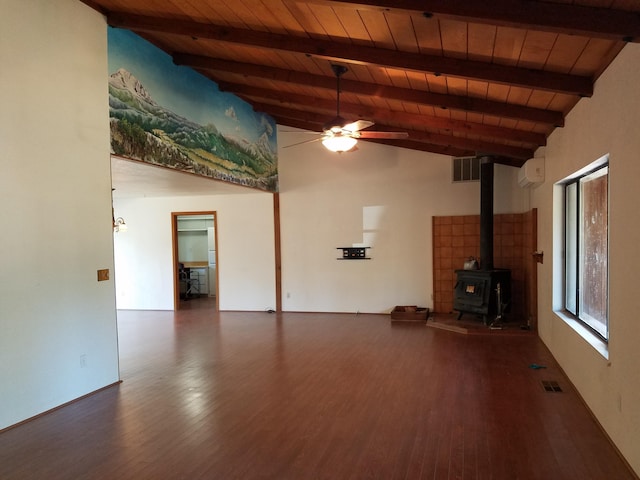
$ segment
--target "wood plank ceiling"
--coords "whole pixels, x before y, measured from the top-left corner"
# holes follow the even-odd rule
[[[132,30],[171,55],[176,64],[192,67],[225,89],[248,101],[256,110],[268,113],[281,125],[317,131],[336,114],[336,80],[330,63],[346,66],[349,70],[341,79],[340,114],[350,120],[363,119],[375,122],[374,131],[408,131],[409,138],[401,140],[370,140],[413,149],[456,156],[492,154],[503,163],[518,166],[533,155],[536,147],[545,145],[548,134],[564,125],[564,118],[581,97],[592,96],[595,81],[627,42],[640,42],[640,2],[636,0],[429,0],[425,1],[225,0],[82,0],[105,15],[110,26]],[[287,146],[286,133],[279,138],[279,146]]]

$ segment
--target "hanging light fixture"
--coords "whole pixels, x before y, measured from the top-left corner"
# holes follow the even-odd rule
[[[332,135],[325,137],[322,141],[323,145],[330,151],[340,153],[348,151],[352,149],[357,143],[357,139],[352,137],[339,134],[340,135]]]
[[[114,233],[123,232],[127,231],[127,226],[123,218],[121,217],[115,218],[114,210],[113,205],[113,192],[116,189],[112,187],[112,225]]]
[[[127,230],[127,226],[123,218],[122,217],[118,217],[118,218],[113,220],[113,229],[115,233],[128,231]]]
[[[123,232],[127,231],[127,226],[123,218],[121,217],[115,218],[113,206],[112,209],[112,225],[114,233]]]

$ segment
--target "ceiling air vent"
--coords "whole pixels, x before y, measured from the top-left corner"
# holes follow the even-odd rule
[[[480,177],[480,157],[454,157],[452,160],[452,179],[453,183],[475,181],[479,181]]]

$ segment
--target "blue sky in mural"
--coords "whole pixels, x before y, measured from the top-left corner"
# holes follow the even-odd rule
[[[188,67],[174,65],[170,56],[137,35],[127,30],[109,27],[108,40],[108,66],[110,76],[122,67],[137,78],[155,101],[169,110],[201,125],[214,124],[218,130],[228,135],[239,137],[254,142],[266,131],[275,152],[276,140],[276,124],[268,115],[253,111],[252,106],[234,95],[219,91],[217,84]]]

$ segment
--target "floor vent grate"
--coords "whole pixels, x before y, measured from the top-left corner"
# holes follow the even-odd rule
[[[546,392],[562,392],[562,390],[557,381],[544,381],[543,379],[542,383],[543,387]]]

